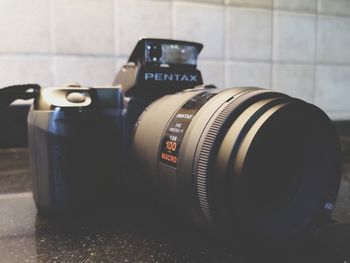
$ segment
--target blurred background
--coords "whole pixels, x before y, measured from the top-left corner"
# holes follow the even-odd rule
[[[329,114],[333,120],[346,120],[350,118],[350,0],[201,0],[186,1],[166,0],[0,0],[0,87],[18,83],[36,82],[45,86],[60,85],[73,81],[88,85],[110,85],[116,72],[127,59],[137,40],[141,37],[173,38],[200,42],[205,45],[199,61],[199,68],[203,73],[205,83],[212,83],[221,88],[244,85],[257,86],[279,90],[317,104]]]

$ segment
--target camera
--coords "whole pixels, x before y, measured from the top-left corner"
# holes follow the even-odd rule
[[[142,192],[137,198],[142,199],[146,196],[151,196],[161,205],[176,211],[211,235],[218,236],[231,242],[238,239],[250,245],[263,246],[274,249],[292,244],[296,245],[316,233],[321,225],[329,222],[331,213],[338,194],[341,177],[340,149],[337,135],[331,121],[321,109],[309,103],[275,91],[253,87],[241,87],[222,90],[203,85],[202,76],[196,65],[198,56],[203,46],[192,42],[158,39],[143,39],[138,42],[127,63],[118,73],[112,87],[84,87],[74,84],[66,86],[41,89],[37,94],[28,118],[35,202],[40,211],[68,212],[100,205]]]
[[[137,44],[127,63],[118,73],[113,87],[83,87],[76,83],[69,84],[62,87],[55,87],[43,88],[37,91],[34,101],[28,116],[28,129],[31,157],[34,199],[39,211],[46,214],[62,214],[81,211],[112,204],[128,195],[123,190],[126,184],[130,185],[132,179],[125,175],[125,171],[130,155],[131,134],[135,123],[140,114],[151,102],[160,97],[202,84],[201,74],[196,68],[197,56],[202,48],[202,44],[182,41],[155,39],[142,39]]]

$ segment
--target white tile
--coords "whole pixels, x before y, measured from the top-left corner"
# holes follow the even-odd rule
[[[290,61],[313,62],[315,53],[316,18],[316,15],[295,14],[283,12],[275,12],[274,20],[273,55],[274,60],[281,61]]]
[[[239,6],[244,7],[250,7],[267,8],[271,8],[272,6],[272,0],[229,0],[227,1],[229,5]]]
[[[117,58],[115,62],[116,68],[115,75],[113,77],[113,83],[114,85],[115,78],[117,74],[127,62],[128,61],[128,57],[120,57],[118,58]]]
[[[315,102],[316,104],[326,110],[345,110],[350,111],[350,67],[336,66],[321,65],[316,67],[316,79]]]
[[[350,18],[334,17],[330,17],[320,16],[318,20],[318,25],[317,48],[318,46],[317,55],[317,60],[323,62],[350,63]]]
[[[238,62],[234,62],[226,65],[226,83],[225,87],[227,88],[231,87],[244,86],[252,86],[264,88],[271,88],[271,64],[267,63],[252,63]]]
[[[313,102],[314,76],[314,65],[301,65],[279,64],[273,64],[273,71],[272,86],[274,90],[279,91],[288,95],[299,98],[305,100],[309,102]]]
[[[333,14],[338,15],[350,15],[350,1],[348,0],[318,0],[318,11],[321,13]]]
[[[90,86],[96,86],[111,85],[115,76],[116,72],[116,66],[115,59],[111,58],[85,57],[59,57],[55,59],[55,73],[56,71],[55,85],[62,85],[73,82],[77,82],[83,85]]]
[[[53,2],[54,8],[54,21],[55,51],[60,54],[114,54],[113,12],[113,0],[105,0],[101,1],[97,0],[76,0],[72,1],[68,0],[56,0]]]
[[[50,16],[49,7],[50,1],[44,0],[0,0],[0,53],[49,53],[51,48],[50,43]]]
[[[312,62],[314,61],[315,52],[316,24],[316,15],[295,14],[283,12],[276,12],[274,19],[273,53],[273,59],[277,61],[289,61]]]
[[[52,64],[50,58],[33,57],[30,56],[26,57],[5,57],[0,58],[0,87],[11,85],[27,83],[35,83],[39,84],[43,86],[49,86],[53,84]]]
[[[330,119],[334,121],[349,121],[350,117],[350,111],[338,111],[326,110],[326,112]]]
[[[116,68],[118,72],[126,63],[127,65],[128,59],[128,57],[119,57],[121,58],[117,58],[116,61]]]
[[[317,6],[317,0],[294,0],[292,1],[288,0],[274,0],[274,8],[279,9],[295,11],[315,12],[316,12]]]
[[[230,58],[270,60],[271,58],[271,51],[272,13],[269,11],[255,10],[236,8],[231,7],[228,9],[227,26],[226,32],[227,38],[227,46],[228,54]]]
[[[116,27],[116,41],[119,42],[119,54],[127,56],[130,55],[138,40],[143,37],[152,38],[171,38],[170,28],[171,30],[171,3],[167,1],[150,1],[128,0],[129,1],[121,0],[116,0]]]
[[[204,58],[222,58],[224,55],[224,9],[222,6],[208,5],[200,5],[184,3],[180,3],[174,2],[174,30],[173,34],[175,39],[180,39],[199,42],[205,45],[200,56]]]
[[[204,61],[200,60],[198,64],[198,68],[201,72],[204,84],[212,84],[216,86],[218,87],[216,88],[224,88],[224,76],[225,70],[223,61]]]

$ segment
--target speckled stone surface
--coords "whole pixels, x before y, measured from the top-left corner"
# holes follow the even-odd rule
[[[30,191],[30,182],[28,170],[28,157],[26,151],[22,149],[16,156],[16,151],[12,150],[7,153],[2,150],[0,164],[9,171],[19,170],[21,174],[19,182],[14,175],[9,179],[3,172],[0,176],[1,187],[0,198],[0,262],[125,262],[170,262],[236,262],[240,263],[257,262],[311,262],[345,263],[340,258],[334,259],[331,254],[317,245],[311,245],[304,251],[294,252],[285,257],[276,259],[253,257],[255,252],[249,252],[237,251],[202,235],[190,225],[180,222],[170,222],[165,218],[148,208],[108,211],[104,210],[92,211],[90,215],[63,220],[48,220],[38,215]],[[350,222],[350,165],[345,164],[341,193],[334,214],[334,219]],[[8,179],[3,180],[2,175]],[[6,170],[0,167],[0,171]],[[347,229],[350,238],[349,227]]]
[[[31,191],[30,169],[29,162],[28,150],[24,148],[22,149],[14,149],[0,150],[0,193],[10,193]]]

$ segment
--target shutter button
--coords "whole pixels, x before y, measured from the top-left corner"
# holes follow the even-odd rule
[[[84,94],[83,94],[79,92],[72,92],[67,95],[67,100],[72,103],[81,103],[85,102],[86,98],[85,98]]]

